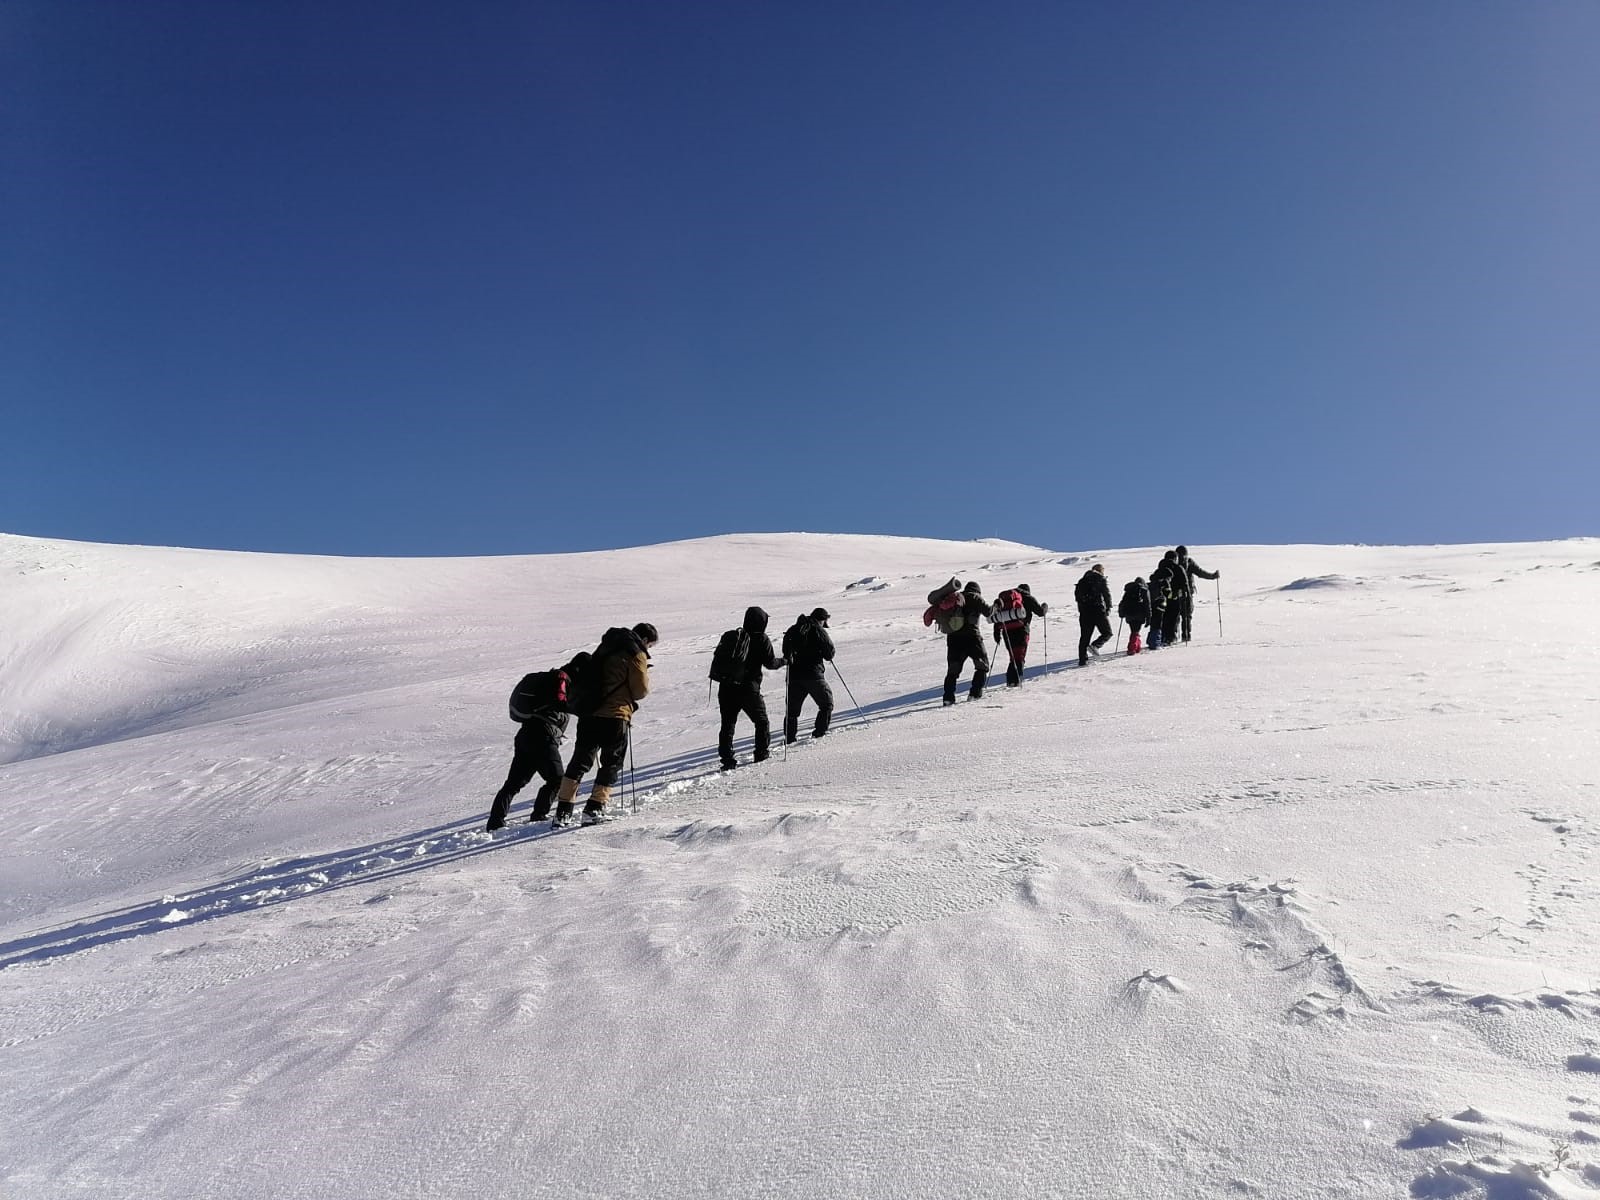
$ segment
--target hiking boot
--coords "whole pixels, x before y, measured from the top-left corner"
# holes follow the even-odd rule
[[[504,827],[504,821],[490,818],[485,826],[485,832],[494,832]]]
[[[572,802],[563,801],[557,804],[555,813],[551,821],[552,828],[563,828],[573,825],[577,820]]]
[[[595,824],[608,819],[605,812],[607,803],[612,789],[609,785],[596,785],[593,788],[583,811],[581,822],[585,826]]]

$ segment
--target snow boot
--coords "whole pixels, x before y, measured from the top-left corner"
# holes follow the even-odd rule
[[[610,796],[611,789],[609,785],[597,785],[593,788],[582,814],[581,823],[585,826],[596,824],[608,819],[605,812],[606,806]]]
[[[574,779],[563,777],[559,786],[557,807],[552,822],[552,827],[559,828],[574,824],[574,803],[579,783]]]
[[[1140,653],[1142,648],[1141,636],[1137,633],[1131,633],[1127,649],[1127,654],[1132,655]]]

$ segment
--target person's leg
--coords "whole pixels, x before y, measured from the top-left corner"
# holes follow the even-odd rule
[[[1114,635],[1107,614],[1103,613],[1097,617],[1096,628],[1100,635],[1093,641],[1092,645],[1097,650],[1111,641]]]
[[[540,821],[548,818],[551,806],[557,794],[563,775],[559,738],[555,732],[545,725],[538,739],[533,756],[535,769],[543,781],[536,794],[532,811],[529,818],[530,822]]]
[[[1095,629],[1095,618],[1086,613],[1080,611],[1079,615],[1080,635],[1078,646],[1078,659],[1080,667],[1087,665],[1090,641]]]
[[[968,651],[974,665],[974,672],[969,691],[969,699],[974,700],[981,698],[986,685],[991,664],[981,640],[974,638]]]
[[[786,684],[785,707],[783,734],[786,743],[793,743],[797,740],[799,719],[802,707],[808,692],[807,681],[800,679],[791,673]]]
[[[742,706],[742,700],[739,689],[733,685],[723,685],[718,692],[718,699],[721,723],[719,728],[718,751],[720,762],[723,768],[730,769],[738,766],[733,749],[733,742],[736,723]]]
[[[958,639],[947,636],[947,673],[944,681],[943,694],[943,704],[952,706],[955,702],[956,687],[967,658],[966,650]]]
[[[754,762],[764,762],[770,755],[771,732],[769,715],[763,694],[753,687],[749,690],[742,710],[754,723]]]
[[[587,823],[599,818],[604,811],[614,788],[620,779],[626,758],[630,730],[628,722],[620,718],[595,718],[606,723],[600,734],[600,765],[593,788],[584,809],[584,819]]]
[[[505,781],[493,800],[485,827],[488,832],[503,827],[511,803],[516,794],[532,779],[536,769],[530,746],[524,736],[528,726],[524,725],[517,733],[514,743],[514,757]]]
[[[818,710],[812,733],[813,739],[822,737],[828,732],[834,707],[834,701],[830,686],[825,679],[817,678],[809,684],[809,694],[816,704]]]

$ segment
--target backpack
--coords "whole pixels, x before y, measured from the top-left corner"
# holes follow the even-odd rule
[[[1150,613],[1150,601],[1148,588],[1137,581],[1132,581],[1127,584],[1118,607],[1118,616],[1124,619],[1143,623],[1148,620]]]
[[[525,722],[551,710],[564,711],[568,701],[569,676],[564,670],[554,669],[525,675],[514,688],[508,703],[510,720],[520,723]]]
[[[966,627],[965,609],[965,601],[963,593],[953,591],[942,597],[939,601],[932,603],[923,615],[923,622],[925,626],[937,624],[941,633],[952,634]]]
[[[750,636],[747,631],[741,628],[727,630],[721,637],[715,649],[708,674],[710,679],[719,683],[736,683],[744,681],[744,670],[750,647]]]
[[[605,661],[620,653],[631,653],[630,636],[631,631],[625,628],[614,628],[607,631],[593,652],[587,664],[568,687],[567,711],[582,716],[592,715],[605,699],[604,689]]]
[[[802,659],[819,658],[816,625],[808,617],[800,617],[783,635],[781,647],[783,657],[791,662]]]
[[[996,599],[992,616],[994,622],[1008,632],[1026,627],[1028,615],[1023,595],[1019,590],[1010,589],[1000,592]]]

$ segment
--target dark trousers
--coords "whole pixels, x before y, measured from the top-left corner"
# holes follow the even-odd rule
[[[565,771],[565,777],[577,781],[582,779],[593,765],[597,754],[601,760],[595,779],[596,786],[612,787],[619,781],[627,754],[629,734],[629,722],[621,718],[592,716],[579,718],[573,752]]]
[[[957,683],[967,662],[971,661],[975,669],[969,691],[969,698],[979,699],[983,692],[989,668],[989,662],[981,637],[973,636],[952,636],[947,638],[947,674],[944,681],[943,696],[945,704],[954,703]]]
[[[532,819],[537,820],[547,815],[562,776],[562,765],[559,751],[561,735],[544,721],[535,720],[523,723],[515,736],[513,761],[504,784],[494,798],[488,820],[489,828],[498,828],[503,825],[512,800],[537,774],[544,781],[536,794]]]
[[[1100,636],[1093,641],[1096,647],[1103,645],[1114,636],[1106,612],[1091,612],[1079,611],[1080,635],[1078,650],[1079,666],[1087,665],[1088,651],[1093,636],[1097,631]]]
[[[1014,687],[1019,685],[1025,665],[1030,639],[1030,631],[1026,627],[1008,631],[1001,628],[999,642],[996,648],[997,660],[1002,653],[1006,655],[1007,667],[1005,675],[1006,685]]]
[[[833,696],[827,680],[819,676],[807,678],[791,675],[787,686],[784,726],[785,742],[792,743],[797,740],[800,712],[807,698],[814,700],[818,710],[812,733],[812,738],[819,738],[827,734],[833,710]]]
[[[770,754],[770,722],[763,695],[758,688],[743,684],[724,684],[719,687],[718,699],[721,716],[718,746],[719,757],[724,768],[738,765],[733,750],[734,733],[737,720],[741,714],[749,717],[754,725],[754,762],[766,761]]]
[[[1188,597],[1176,597],[1170,602],[1164,617],[1162,628],[1162,636],[1163,644],[1168,645],[1174,644],[1179,636],[1179,629],[1183,619],[1183,613],[1188,601]]]
[[[1192,621],[1194,609],[1194,599],[1192,593],[1184,599],[1182,606],[1181,625],[1181,637],[1183,642],[1189,642],[1191,639]]]
[[[1166,609],[1162,607],[1153,607],[1147,639],[1147,648],[1159,648],[1162,644],[1161,633],[1165,620]]]

